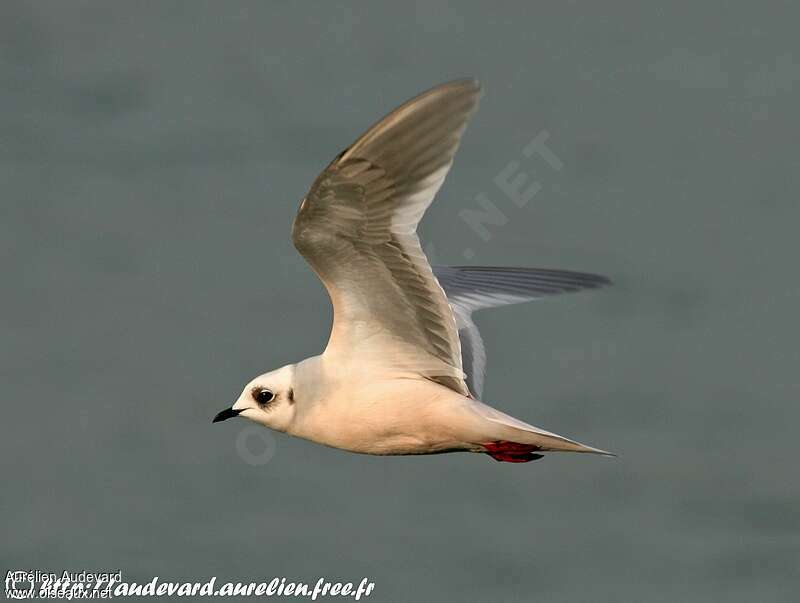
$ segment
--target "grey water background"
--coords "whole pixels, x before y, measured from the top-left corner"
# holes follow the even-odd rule
[[[0,232],[2,283],[0,306],[2,569],[121,569],[128,580],[258,580],[374,579],[376,601],[791,601],[800,585],[800,506],[797,301],[800,47],[796,33],[799,7],[792,2],[528,3],[315,4],[252,2],[4,2],[0,3]],[[318,172],[368,125],[401,102],[434,84],[467,74],[480,78],[487,91],[448,179],[420,230],[437,263],[561,267],[607,274],[615,287],[487,312],[478,316],[490,355],[485,400],[522,419],[620,454],[615,460],[558,454],[528,465],[501,464],[475,454],[390,459],[355,455],[266,432],[243,443],[253,456],[272,445],[269,463],[249,465],[240,445],[244,421],[209,422],[254,375],[319,352],[327,339],[331,310],[321,285],[291,246],[289,230],[297,204]],[[483,192],[506,217],[485,242],[459,215]],[[515,206],[494,182],[511,161],[542,189],[524,208]],[[564,167],[559,171],[520,150],[543,130]]]

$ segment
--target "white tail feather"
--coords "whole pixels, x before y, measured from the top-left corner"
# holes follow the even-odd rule
[[[485,404],[475,401],[474,408],[483,418],[495,424],[503,426],[509,430],[508,440],[515,442],[539,446],[544,451],[557,451],[591,453],[606,456],[617,456],[612,453],[580,443],[565,437],[539,428],[526,423],[499,411]]]

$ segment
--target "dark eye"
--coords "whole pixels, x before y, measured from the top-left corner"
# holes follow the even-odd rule
[[[265,388],[257,388],[252,391],[252,396],[257,403],[261,405],[265,405],[273,400],[275,396],[273,392]]]

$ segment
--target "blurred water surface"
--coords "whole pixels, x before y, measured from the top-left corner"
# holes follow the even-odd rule
[[[0,267],[3,277],[0,330],[3,419],[0,423],[3,527],[0,554],[3,569],[121,569],[128,578],[259,580],[275,576],[375,580],[377,601],[790,601],[797,594],[800,553],[800,474],[797,470],[797,256],[800,57],[797,4],[733,2],[503,4],[426,2],[404,6],[236,2],[108,3],[4,0],[0,6]],[[524,420],[616,452],[619,459],[556,456],[518,467],[467,454],[411,458],[375,458],[349,454],[278,435],[240,439],[244,422],[209,423],[252,376],[322,350],[331,315],[323,288],[290,245],[289,228],[299,200],[322,167],[374,120],[399,103],[434,84],[466,74],[482,79],[487,92],[445,187],[420,228],[428,249],[439,263],[562,267],[608,274],[616,287],[478,315],[490,354],[486,400]],[[457,215],[483,192],[508,218],[485,242]],[[516,207],[493,180],[512,160],[542,189],[528,205]],[[521,150],[542,131],[562,163],[560,171]],[[257,462],[266,445],[273,446],[269,463]]]

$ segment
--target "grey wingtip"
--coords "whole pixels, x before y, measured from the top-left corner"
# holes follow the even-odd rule
[[[483,96],[483,89],[482,85],[478,79],[474,77],[469,76],[451,80],[434,87],[430,91],[446,88],[461,88],[476,93],[478,97]]]
[[[613,280],[603,275],[593,275],[596,277],[594,281],[586,286],[587,289],[600,289],[613,286],[614,284]]]
[[[599,284],[598,286],[600,287],[613,286],[614,282],[611,278],[604,275],[595,275],[598,279]]]

